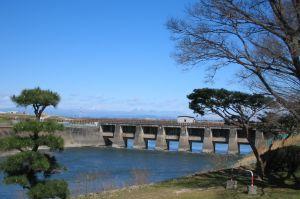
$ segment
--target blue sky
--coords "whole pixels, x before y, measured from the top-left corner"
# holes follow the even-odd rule
[[[0,110],[12,109],[16,106],[9,101],[9,95],[18,94],[23,88],[33,88],[39,86],[44,89],[49,89],[57,91],[63,99],[55,112],[59,114],[73,114],[79,116],[91,115],[104,117],[115,114],[135,116],[144,115],[154,115],[158,117],[175,116],[179,114],[193,114],[188,108],[188,101],[186,97],[194,88],[207,87],[224,87],[230,89],[239,90],[243,89],[233,76],[236,71],[232,69],[223,70],[217,74],[214,84],[205,83],[206,70],[200,67],[187,71],[183,71],[183,67],[175,63],[170,55],[174,50],[174,44],[170,39],[170,34],[164,25],[170,17],[184,16],[185,7],[191,4],[195,0],[124,0],[30,0],[26,1],[18,0],[1,0],[0,5],[0,66],[1,70],[0,85]]]

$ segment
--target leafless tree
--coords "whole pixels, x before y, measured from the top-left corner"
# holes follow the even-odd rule
[[[243,0],[198,0],[200,1],[187,9],[187,16],[183,19],[172,18],[167,23],[167,27],[172,33],[172,38],[176,43],[176,50],[174,55],[178,63],[189,66],[198,65],[209,62],[214,64],[209,66],[213,71],[217,71],[220,67],[238,65],[243,69],[239,75],[244,79],[250,80],[255,83],[256,88],[262,89],[269,95],[273,96],[277,101],[280,104],[300,121],[300,32],[300,0],[253,0],[249,1]]]

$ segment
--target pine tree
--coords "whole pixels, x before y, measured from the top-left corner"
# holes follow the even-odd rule
[[[250,131],[253,126],[254,126],[255,118],[271,109],[275,105],[273,99],[260,94],[252,94],[235,91],[231,91],[224,89],[203,88],[199,89],[195,89],[192,93],[187,96],[190,101],[189,106],[196,114],[204,115],[209,114],[215,114],[222,118],[226,124],[239,126],[242,130],[248,140],[250,146],[256,158],[257,164],[257,171],[261,178],[265,177],[264,176],[264,165],[260,152],[253,141]]]
[[[0,138],[0,149],[5,150],[17,150],[20,152],[8,157],[0,164],[0,168],[5,175],[4,178],[4,183],[9,184],[18,184],[29,191],[27,193],[29,197],[33,199],[50,198],[67,198],[69,195],[68,184],[63,180],[50,180],[49,177],[54,173],[61,170],[63,167],[59,165],[54,156],[46,152],[43,152],[38,149],[42,146],[48,146],[50,151],[62,151],[64,148],[64,142],[61,137],[54,135],[54,132],[58,130],[63,130],[63,125],[53,121],[41,121],[41,117],[45,109],[50,106],[56,107],[60,100],[60,96],[56,93],[49,90],[42,90],[39,88],[23,90],[19,96],[12,96],[11,99],[19,106],[27,107],[28,106],[32,106],[36,119],[32,120],[22,121],[13,126],[14,133],[10,137]]]

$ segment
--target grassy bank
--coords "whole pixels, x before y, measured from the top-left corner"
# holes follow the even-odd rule
[[[207,199],[246,198],[278,198],[300,199],[300,188],[291,180],[286,181],[285,184],[280,184],[266,180],[264,181],[256,181],[255,183],[258,187],[258,194],[254,196],[247,195],[247,186],[250,182],[250,175],[241,168],[233,169],[233,176],[238,182],[238,190],[226,190],[225,187],[226,181],[231,178],[232,170],[223,170],[190,176],[152,185],[146,185],[126,188],[118,190],[104,192],[102,193],[79,197],[81,199],[103,199],[107,198],[114,199],[129,199],[133,198],[144,199],[170,199],[174,198],[183,199],[203,198]],[[296,176],[300,177],[300,172],[298,172]]]
[[[247,195],[247,187],[250,183],[250,174],[246,172],[244,167],[240,167],[243,165],[249,168],[250,165],[256,162],[254,156],[250,154],[239,161],[235,165],[236,169],[232,170],[230,169],[198,174],[151,185],[135,186],[112,191],[108,191],[96,194],[91,194],[87,196],[78,197],[81,199],[104,199],[108,198],[113,199],[129,199],[133,198],[144,199],[174,199],[172,198],[183,199],[203,198],[208,199],[254,198],[271,199],[300,199],[300,184],[296,184],[293,179],[283,180],[287,173],[278,173],[274,176],[271,176],[263,181],[255,181],[255,184],[258,188],[258,195]],[[273,145],[272,150],[283,147],[294,145],[299,146],[300,140],[300,135],[290,137],[288,140],[282,141],[275,141]],[[225,190],[226,181],[232,177],[239,182],[237,190]],[[300,179],[300,169],[295,175]]]

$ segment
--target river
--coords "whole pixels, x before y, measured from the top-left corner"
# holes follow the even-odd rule
[[[137,184],[158,182],[173,178],[184,176],[200,171],[205,171],[231,164],[238,159],[238,156],[229,156],[222,154],[216,154],[212,155],[200,153],[166,152],[151,150],[117,149],[109,147],[101,148],[86,147],[84,148],[67,148],[64,152],[55,154],[59,162],[68,169],[64,172],[54,175],[53,178],[60,178],[64,179],[68,182],[72,196],[93,192],[99,192],[105,190]],[[18,185],[6,185],[2,184],[3,174],[0,174],[0,198],[11,199],[26,198],[26,194]]]

